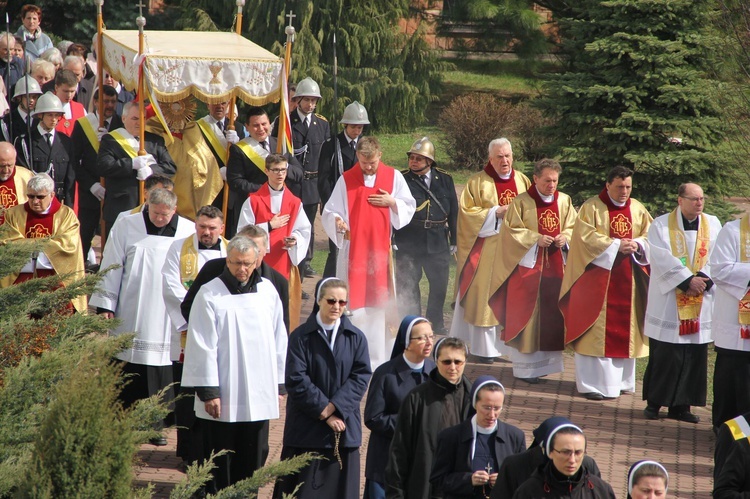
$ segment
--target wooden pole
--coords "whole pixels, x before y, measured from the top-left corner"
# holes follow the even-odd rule
[[[140,126],[139,137],[139,146],[138,155],[143,156],[147,154],[145,147],[145,94],[144,75],[142,69],[144,61],[140,60],[141,67],[138,72],[139,119]],[[142,13],[142,9],[145,5],[140,1],[138,5],[140,13],[139,17],[135,20],[139,30],[139,44],[138,53],[141,58],[145,54],[144,44],[144,28],[146,24],[146,20]],[[143,204],[145,200],[144,187],[144,182],[142,179],[139,183],[139,196],[140,204]]]
[[[228,182],[225,179],[223,188],[222,205],[222,211],[225,222],[224,228],[222,235],[226,235],[226,228],[228,221],[228,210],[229,188]],[[245,0],[236,0],[237,12],[235,26],[235,31],[237,35],[241,35],[242,28],[243,8],[245,4]],[[235,113],[235,106],[236,100],[233,96],[229,102],[228,106],[227,129],[231,130],[235,130],[234,122],[236,118]],[[228,160],[229,154],[229,148],[232,146],[227,142],[227,152],[225,156]]]
[[[97,106],[99,118],[99,128],[103,127],[105,123],[105,119],[103,115],[103,88],[104,66],[103,37],[103,18],[102,9],[104,0],[95,0],[97,7],[97,38],[96,49],[97,63],[98,85],[98,99]],[[100,231],[101,250],[103,251],[106,241],[106,226],[103,215],[104,207],[104,199],[100,203],[100,219],[99,223]],[[99,180],[101,186],[106,188],[105,177],[100,177]]]

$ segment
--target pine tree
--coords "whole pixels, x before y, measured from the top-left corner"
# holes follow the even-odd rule
[[[727,214],[720,198],[731,171],[717,147],[723,136],[722,114],[713,94],[717,83],[708,77],[705,64],[710,61],[711,37],[705,28],[712,15],[711,4],[708,0],[675,0],[665,1],[643,0],[582,0],[568,5],[559,20],[565,66],[563,72],[550,77],[540,106],[558,122],[549,130],[565,163],[564,187],[580,201],[601,191],[607,171],[613,166],[623,165],[636,169],[634,195],[656,215],[672,210],[677,186],[681,182],[692,181],[701,184],[708,195],[713,197],[712,212]]]
[[[308,76],[319,82],[323,98],[317,112],[340,117],[345,106],[355,99],[368,107],[369,117],[374,127],[382,131],[402,131],[412,128],[424,119],[424,110],[428,103],[436,99],[440,81],[440,71],[445,67],[425,42],[422,27],[410,36],[400,32],[398,22],[409,15],[409,2],[405,0],[378,0],[353,4],[340,0],[322,0],[317,2],[272,0],[249,0],[244,9],[243,34],[254,42],[282,56],[285,41],[284,28],[287,22],[286,13],[291,9],[296,16],[293,23],[297,31],[293,52],[291,81],[298,81]],[[183,0],[182,6],[184,13],[179,25],[188,28],[230,30],[234,14],[225,4],[203,0]],[[338,104],[333,104],[333,37],[336,33],[338,61]]]

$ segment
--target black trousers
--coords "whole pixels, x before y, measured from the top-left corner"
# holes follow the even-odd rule
[[[728,420],[750,411],[750,352],[743,352],[716,347],[717,356],[715,366],[713,385],[714,401],[712,408],[712,423],[716,429]]]
[[[650,405],[670,407],[695,406],[705,406],[707,390],[707,360],[708,344],[678,344],[663,342],[649,337],[650,354],[643,381],[643,397]]]
[[[79,210],[78,217],[80,225],[80,231],[84,261],[86,261],[94,237],[99,229],[101,208],[100,205],[96,205],[96,207],[79,205]]]
[[[128,408],[139,400],[147,398],[156,394],[161,390],[173,382],[173,374],[171,366],[153,366],[137,364],[115,360],[122,365],[123,372],[126,376],[124,385],[120,393],[119,398],[122,403],[124,408]],[[171,387],[164,396],[164,401],[171,405],[174,399],[174,391]],[[156,429],[161,430],[165,423],[168,427],[173,422],[171,413],[164,422],[156,425]]]
[[[252,475],[256,470],[264,465],[269,452],[268,442],[269,434],[269,426],[268,421],[245,422],[236,422],[232,423],[201,419],[200,424],[204,440],[205,454],[207,458],[211,451],[217,452],[224,449],[233,451],[215,459],[217,467],[213,471],[213,482],[207,486],[208,492],[214,493]]]
[[[313,257],[315,238],[315,220],[319,207],[319,203],[313,204],[304,204],[303,209],[311,225],[311,230],[310,241],[305,259],[300,266],[302,273],[305,266],[309,265]]]
[[[326,261],[323,276],[323,278],[336,277],[336,269],[338,253],[338,248],[332,240],[328,239],[329,247],[329,252]]]
[[[419,286],[423,271],[429,283],[429,292],[425,317],[431,322],[435,331],[440,332],[444,330],[443,309],[446,297],[449,277],[450,254],[448,250],[443,252],[430,254],[424,253],[416,253],[398,250],[395,257],[397,296],[401,316],[410,314],[421,315],[421,294]]]

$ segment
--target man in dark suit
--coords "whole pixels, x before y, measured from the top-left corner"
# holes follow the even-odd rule
[[[9,134],[5,136],[5,140],[11,142],[10,134],[14,138],[28,134],[29,129],[35,125],[30,121],[34,121],[30,116],[34,109],[36,104],[36,100],[41,96],[42,92],[38,82],[30,76],[20,78],[15,87],[13,94],[13,99],[17,104],[4,118],[5,124],[10,130]],[[28,103],[27,100],[27,83],[28,85]],[[28,127],[27,125],[27,117],[30,122]]]
[[[58,132],[55,128],[64,115],[63,107],[61,101],[52,93],[43,94],[38,100],[32,116],[38,120],[38,124],[32,128],[30,137],[27,133],[16,140],[17,159],[19,164],[37,173],[48,173],[55,182],[55,196],[63,204],[73,207],[75,199],[75,174],[72,163],[72,144],[69,137]]]
[[[396,247],[396,277],[399,289],[399,302],[402,314],[421,314],[421,297],[419,285],[423,270],[429,282],[429,294],[425,316],[432,322],[436,334],[445,334],[443,308],[447,292],[450,259],[456,248],[456,233],[458,205],[453,179],[447,172],[436,168],[434,158],[434,144],[425,137],[416,141],[407,153],[410,167],[402,172],[417,206],[417,211],[409,224],[395,233],[394,240]]]
[[[357,163],[356,150],[357,141],[363,132],[364,126],[370,124],[367,111],[363,105],[355,101],[346,107],[340,123],[344,125],[344,130],[332,140],[325,142],[321,150],[318,174],[318,190],[322,207],[327,203],[338,179],[344,172],[349,170]],[[338,248],[329,238],[329,254],[326,261],[323,277],[333,277],[336,273],[336,263]]]
[[[124,106],[126,103],[134,100],[134,93],[127,90],[116,80],[110,75],[108,71],[105,70],[103,84],[111,86],[117,91],[117,99],[116,114],[122,117]]]
[[[104,127],[99,126],[99,112],[90,113],[76,122],[71,138],[73,143],[73,164],[79,188],[79,212],[80,230],[85,258],[91,246],[91,242],[99,225],[101,213],[101,203],[105,195],[105,188],[101,184],[97,169],[97,157],[102,136],[111,130],[115,130],[123,126],[121,118],[115,114],[117,94],[114,88],[110,86],[103,86],[103,107]],[[98,88],[93,97],[98,100]]]
[[[325,142],[329,142],[331,137],[329,124],[326,118],[314,112],[321,97],[319,85],[309,77],[299,82],[293,99],[297,107],[295,111],[290,114],[294,154],[304,170],[304,178],[300,197],[302,201],[304,210],[313,228],[320,200],[318,189],[318,179],[321,150]],[[300,270],[304,277],[311,277],[314,273],[309,264],[312,258],[314,243],[314,231],[313,229],[307,256],[300,266]]]
[[[270,153],[276,153],[277,139],[269,136],[270,122],[267,114],[262,108],[252,107],[247,110],[246,126],[249,136],[232,145],[230,149],[226,170],[226,179],[230,187],[226,233],[229,238],[236,233],[237,225],[242,205],[249,194],[258,190],[268,179],[265,170],[265,157]],[[303,177],[302,168],[295,158],[287,153],[286,156],[289,166],[286,183],[292,193],[300,198],[300,186]]]
[[[97,159],[97,176],[105,178],[106,191],[104,201],[103,214],[105,222],[105,230],[108,234],[118,214],[139,204],[139,181],[144,180],[154,172],[171,177],[176,173],[176,166],[166,148],[162,137],[146,131],[144,148],[148,154],[138,157],[140,125],[138,105],[131,101],[124,106],[123,127],[112,131],[102,137]]]

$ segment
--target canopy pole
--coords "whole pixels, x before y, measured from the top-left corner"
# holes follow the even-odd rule
[[[103,18],[102,9],[104,0],[94,0],[97,7],[97,34],[96,53],[98,81],[98,98],[97,107],[99,119],[99,128],[105,127],[105,119],[103,115],[103,102],[104,98],[103,91],[104,68],[103,37]],[[100,216],[99,225],[100,231],[101,251],[103,251],[106,241],[106,224],[103,216],[104,198],[100,202]],[[105,177],[100,177],[99,182],[102,187],[106,188]]]
[[[139,31],[139,46],[138,51],[140,63],[140,67],[138,72],[139,120],[140,124],[139,137],[139,145],[138,156],[145,156],[147,153],[145,149],[145,97],[144,74],[143,67],[145,63],[144,56],[144,28],[146,24],[146,20],[141,9],[145,6],[142,1],[137,4],[139,8],[139,15],[136,20]],[[145,193],[144,180],[139,180],[139,199],[141,206],[145,200]]]
[[[284,16],[288,18],[288,23],[285,29],[286,37],[284,63],[284,71],[286,75],[286,79],[282,83],[288,86],[288,79],[290,78],[291,66],[291,56],[292,48],[295,38],[296,30],[292,24],[293,18],[297,16],[291,10]],[[283,112],[287,114],[287,117],[280,116],[279,121],[279,132],[277,136],[277,153],[282,153],[284,144],[288,130],[287,129],[288,120],[287,119],[289,112],[288,102],[282,102],[280,108]],[[286,89],[280,89],[282,99],[288,95],[288,88]]]
[[[226,228],[228,221],[228,209],[229,187],[228,182],[224,180],[223,194],[222,199],[222,211],[225,222],[222,235],[226,235]],[[236,16],[235,31],[237,35],[241,35],[242,28],[243,8],[245,4],[245,0],[236,0],[237,12]],[[228,122],[226,128],[230,130],[235,130],[234,121],[235,123],[235,106],[236,100],[233,96],[228,103]],[[227,151],[225,156],[228,160],[231,144],[227,143]]]

